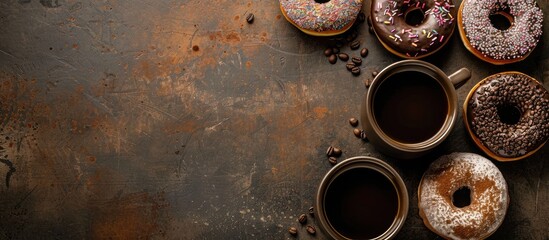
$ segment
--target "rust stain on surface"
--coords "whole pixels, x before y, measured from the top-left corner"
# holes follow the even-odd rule
[[[91,225],[91,237],[94,239],[149,239],[154,236],[161,237],[165,234],[165,230],[158,221],[161,213],[168,205],[165,201],[163,192],[151,195],[145,192],[138,192],[129,194],[117,199],[112,200],[98,207],[94,212]]]

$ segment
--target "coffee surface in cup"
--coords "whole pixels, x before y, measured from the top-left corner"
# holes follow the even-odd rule
[[[405,71],[396,73],[390,76],[382,82],[375,93],[373,101],[373,113],[377,124],[383,132],[391,138],[402,143],[417,143],[425,141],[432,137],[441,129],[445,122],[448,115],[449,102],[444,89],[436,79],[424,73],[416,71]]]
[[[345,237],[353,239],[368,239],[377,237],[384,233],[392,224],[398,212],[398,196],[395,188],[391,181],[381,173],[375,170],[368,168],[355,168],[347,171],[336,177],[330,184],[327,189],[325,197],[325,211],[329,222],[335,230]]]

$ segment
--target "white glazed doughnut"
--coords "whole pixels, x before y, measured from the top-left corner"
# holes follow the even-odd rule
[[[479,155],[471,153],[454,153],[441,157],[432,163],[424,174],[420,184],[418,196],[420,215],[428,228],[439,235],[447,239],[484,239],[496,231],[503,221],[508,207],[509,201],[507,186],[506,182],[498,168],[489,160]],[[454,193],[464,187],[470,189],[470,205],[459,208],[453,203]]]

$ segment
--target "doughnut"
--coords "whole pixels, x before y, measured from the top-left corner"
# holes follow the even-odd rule
[[[378,39],[387,50],[396,55],[403,58],[414,59],[422,58],[431,55],[443,47],[451,37],[455,27],[455,22],[454,18],[456,10],[451,0],[372,0],[371,10],[370,15],[373,29]]]
[[[463,116],[465,125],[470,136],[476,145],[490,157],[499,161],[511,161],[526,158],[541,148],[549,138],[549,93],[537,80],[525,74],[518,72],[505,72],[492,75],[480,81],[469,93],[463,105],[464,112]]]
[[[280,8],[285,18],[292,24],[305,33],[314,36],[333,36],[343,33],[352,27],[362,7],[362,0],[280,0]]]
[[[497,65],[507,64],[520,61],[526,58],[536,46],[542,35],[542,31],[543,13],[534,0],[509,1],[505,0],[464,0],[460,7],[458,15],[458,27],[462,41],[466,48],[477,57],[484,61]],[[508,27],[505,31],[494,27],[508,20],[508,26],[498,26],[504,29]],[[499,23],[490,19],[497,19],[498,16],[501,21]]]
[[[505,179],[497,167],[489,160],[479,155],[471,153],[453,153],[441,157],[432,163],[424,174],[420,183],[418,193],[418,204],[420,215],[427,228],[446,239],[485,239],[497,230],[504,220],[509,203],[508,189]]]

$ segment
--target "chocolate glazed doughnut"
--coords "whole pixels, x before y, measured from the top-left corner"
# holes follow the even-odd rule
[[[535,79],[525,74],[518,72],[504,72],[487,77],[479,82],[470,92],[464,103],[464,124],[475,144],[489,156],[499,161],[511,161],[523,159],[533,154],[545,144],[549,138],[549,92]]]
[[[446,44],[452,35],[456,24],[454,18],[456,15],[456,10],[451,0],[372,0],[371,11],[370,16],[373,28],[379,40],[385,48],[394,54],[402,58],[419,59],[430,55],[436,52]]]

